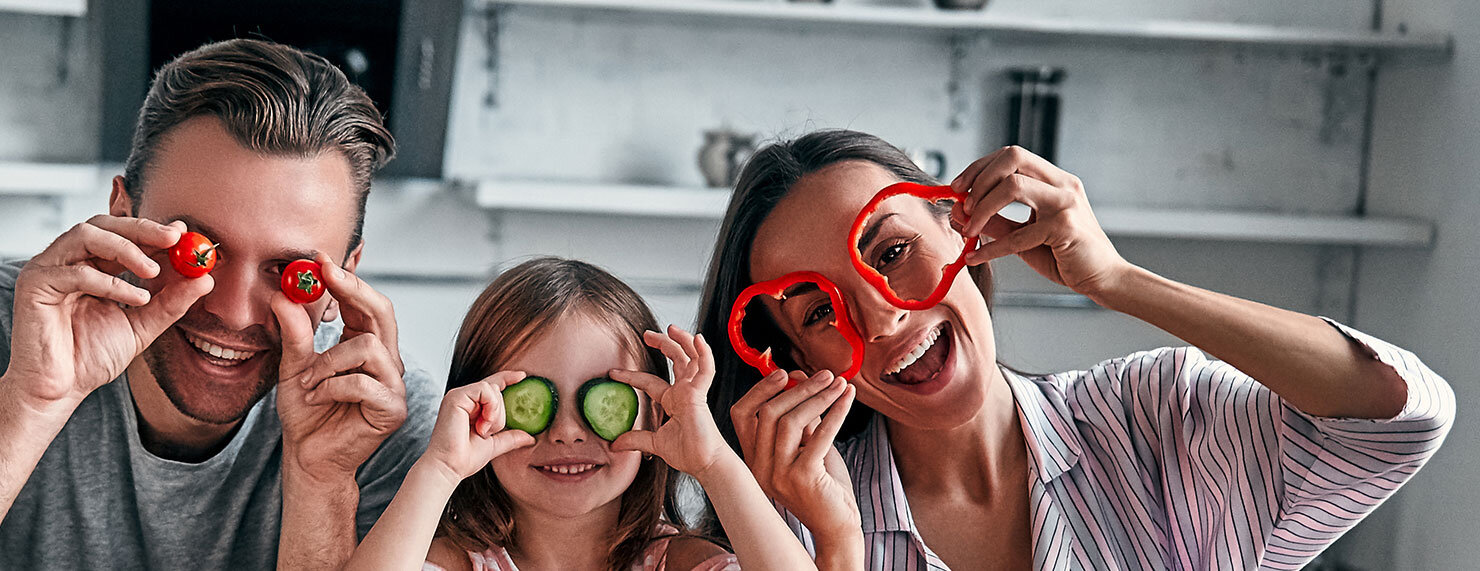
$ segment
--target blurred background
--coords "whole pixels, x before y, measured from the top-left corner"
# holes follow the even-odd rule
[[[258,35],[312,50],[338,63],[385,110],[402,150],[371,193],[362,275],[394,300],[409,358],[435,374],[445,374],[455,329],[473,297],[499,269],[536,254],[570,255],[603,265],[640,289],[664,321],[692,327],[698,292],[735,169],[755,146],[818,128],[845,127],[881,135],[948,179],[974,159],[1008,142],[1024,144],[1083,178],[1101,222],[1125,257],[1164,275],[1215,290],[1340,320],[1416,352],[1453,384],[1463,411],[1445,449],[1408,486],[1318,562],[1331,569],[1473,569],[1480,560],[1477,446],[1468,411],[1478,405],[1471,386],[1480,372],[1480,229],[1480,160],[1480,3],[1458,0],[989,0],[844,0],[794,3],[772,0],[0,0],[0,258],[29,257],[69,226],[105,209],[109,178],[118,173],[152,68],[205,41]],[[996,325],[1002,359],[1018,368],[1046,372],[1072,369],[1178,340],[1047,283],[1015,259],[999,262]]]

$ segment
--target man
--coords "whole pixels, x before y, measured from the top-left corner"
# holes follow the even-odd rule
[[[0,266],[0,484],[0,566],[27,569],[337,568],[378,517],[425,446],[442,390],[424,373],[403,370],[391,302],[353,275],[363,248],[360,237],[371,175],[393,155],[393,141],[369,98],[324,59],[267,41],[237,40],[203,46],[159,70],[139,118],[124,175],[113,179],[109,212],[74,227],[23,266]],[[192,280],[172,269],[164,253],[188,228],[220,244],[214,272]],[[311,304],[295,305],[278,288],[283,266],[302,257],[320,262],[329,295]]]

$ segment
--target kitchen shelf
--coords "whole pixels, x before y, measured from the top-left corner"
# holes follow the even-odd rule
[[[990,11],[949,11],[926,7],[895,7],[789,3],[730,0],[481,0],[485,6],[493,8],[530,8],[655,18],[679,18],[741,23],[798,23],[807,25],[897,30],[951,34],[974,33],[1039,40],[1102,41],[1121,43],[1172,43],[1334,49],[1435,55],[1445,57],[1453,52],[1453,36],[1442,33],[1400,34],[1319,28],[1214,22],[1155,20],[1129,21],[1085,20],[997,15]]]
[[[21,13],[45,15],[81,17],[86,14],[87,0],[0,0],[0,13]]]
[[[0,162],[0,196],[12,195],[33,196],[66,196],[83,194],[97,190],[103,175],[102,166],[94,164]]]
[[[1404,247],[1428,247],[1434,240],[1434,224],[1415,219],[1228,211],[1101,207],[1094,212],[1107,234],[1119,237],[1274,243]],[[486,211],[531,212],[718,220],[722,218],[729,201],[729,192],[719,189],[683,188],[650,186],[484,180],[474,184],[474,202]]]

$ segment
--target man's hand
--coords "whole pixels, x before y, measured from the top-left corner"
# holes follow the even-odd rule
[[[0,378],[0,519],[4,516],[42,456],[80,402],[92,392],[121,374],[127,366],[215,285],[210,275],[195,279],[173,279],[155,296],[119,277],[126,272],[147,279],[159,277],[162,266],[148,255],[176,244],[184,230],[183,222],[164,226],[150,220],[99,215],[67,231],[23,268],[15,283],[14,316],[9,367]]]
[[[277,397],[278,412],[283,425],[285,470],[292,466],[317,479],[336,479],[345,475],[352,476],[382,442],[402,425],[407,413],[402,361],[398,352],[395,320],[390,300],[322,255],[319,259],[327,289],[341,307],[345,328],[339,343],[321,354],[314,352],[312,321],[304,306],[293,303],[280,293],[273,294],[272,308],[279,321],[283,346]]]
[[[120,278],[126,271],[145,279],[159,277],[162,266],[148,255],[174,245],[185,230],[182,222],[164,225],[145,219],[98,215],[66,232],[25,266],[16,281],[11,357],[4,390],[33,408],[70,410],[91,392],[121,374],[128,364],[179,318],[201,297],[210,291],[215,283],[209,275],[196,279],[175,279],[156,296]]]

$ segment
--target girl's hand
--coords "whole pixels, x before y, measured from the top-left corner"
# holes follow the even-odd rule
[[[801,372],[775,372],[762,379],[731,408],[731,416],[747,464],[765,493],[791,511],[812,532],[820,536],[851,537],[859,533],[861,519],[847,469],[833,442],[855,397],[855,388],[843,379],[824,370],[807,379]],[[790,390],[784,389],[790,376],[802,381]]]
[[[668,418],[655,431],[633,430],[618,437],[612,444],[613,451],[637,450],[658,455],[674,468],[703,480],[704,474],[730,452],[706,404],[708,390],[713,380],[715,369],[712,351],[701,335],[697,336],[671,325],[666,334],[650,331],[644,333],[644,343],[659,350],[673,362],[674,382],[670,385],[657,376],[638,371],[614,370],[610,372],[611,378],[631,385],[649,395]]]
[[[534,444],[536,439],[526,432],[515,429],[505,430],[505,411],[501,392],[504,388],[525,378],[525,372],[501,371],[475,383],[449,391],[444,398],[426,451],[421,460],[457,482],[479,471],[493,459],[509,451]]]
[[[1008,146],[973,162],[952,183],[952,187],[969,195],[952,208],[952,223],[967,237],[985,236],[991,238],[966,258],[969,264],[976,265],[1001,257],[1016,254],[1044,277],[1090,297],[1110,287],[1133,266],[1118,254],[1092,213],[1081,179],[1020,147]],[[1035,211],[1028,222],[1019,224],[995,214],[1013,201],[1024,203]]]

